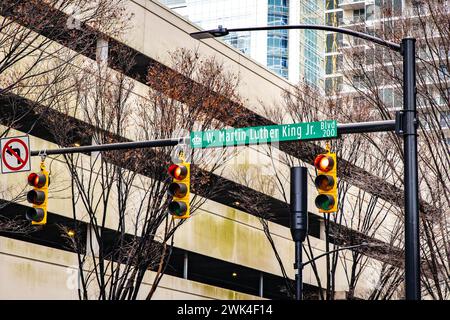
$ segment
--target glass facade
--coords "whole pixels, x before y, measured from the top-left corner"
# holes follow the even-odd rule
[[[276,25],[282,25],[307,23],[312,24],[324,24],[324,0],[301,0],[297,1],[281,0],[159,0],[181,15],[204,29],[213,29],[220,25],[229,28],[233,28],[249,26]],[[324,36],[323,32],[311,30],[295,30],[291,31],[285,30],[275,30],[265,32],[244,32],[232,33],[220,39],[259,62],[275,73],[293,82],[304,80],[319,88],[323,88],[324,66]],[[289,39],[292,33],[295,40]]]
[[[403,9],[403,0],[390,0],[354,1],[363,3],[353,6],[348,6],[352,1],[325,0],[325,20],[327,25],[334,26],[341,26],[349,28],[358,28],[362,27],[364,32],[375,35],[380,27],[374,28],[372,22],[377,21],[390,16],[401,16]],[[346,38],[339,34],[331,33],[326,33],[325,56],[325,92],[330,93],[343,89],[343,79],[342,75],[343,63],[341,49],[347,47],[364,44],[364,40],[353,38]],[[384,102],[389,106],[395,107],[400,105],[401,103],[392,89],[384,89],[380,94]],[[376,53],[370,48],[366,48],[364,57],[366,65],[373,65],[376,55],[382,54],[383,50],[377,49]],[[382,21],[382,28],[384,33],[394,33],[397,28],[388,21]],[[359,83],[358,79],[352,79],[357,88]],[[369,22],[368,26],[364,22]],[[346,4],[342,7],[340,4]]]
[[[343,12],[341,11],[334,11],[332,12],[326,13],[326,24],[330,26],[338,26],[342,24],[343,20]]]
[[[382,17],[383,16],[401,16],[402,12],[402,0],[375,0],[375,6],[380,12]]]
[[[223,38],[223,41],[234,47],[243,53],[249,55],[251,54],[251,36],[250,32],[238,32],[234,33],[231,33]]]
[[[339,7],[340,0],[326,0],[326,10],[329,10],[338,9]]]
[[[272,31],[268,31],[267,38],[267,67],[281,76],[287,78],[288,76],[288,62],[289,58],[288,43],[288,30],[274,30]],[[289,21],[289,0],[268,0],[268,25],[287,25]]]
[[[323,76],[323,51],[320,50],[321,46],[319,42],[324,43],[323,33],[321,31],[313,30],[304,30],[303,35],[305,40],[303,46],[303,52],[305,64],[304,79],[306,83],[318,87]],[[300,11],[301,15],[300,19],[300,23],[305,24],[323,24],[323,5],[320,5],[320,2],[316,0],[304,0],[300,2]]]

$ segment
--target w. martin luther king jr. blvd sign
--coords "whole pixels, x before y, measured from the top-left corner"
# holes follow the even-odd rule
[[[299,123],[279,125],[237,128],[218,130],[201,131],[191,132],[190,138],[191,148],[197,148],[222,147],[244,145],[259,144],[283,141],[302,140],[324,139],[337,137],[337,124],[336,120],[323,120],[325,121]]]

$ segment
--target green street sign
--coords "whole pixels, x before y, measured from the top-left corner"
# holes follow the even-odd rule
[[[281,141],[303,140],[324,139],[333,138],[337,137],[337,124],[336,120],[324,120],[324,121],[300,123],[289,124],[281,125],[263,126],[242,128],[191,132],[190,137],[190,143],[192,148],[225,147],[232,146],[256,144],[264,144]]]

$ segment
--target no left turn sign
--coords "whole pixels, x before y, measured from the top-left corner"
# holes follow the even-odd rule
[[[29,137],[24,135],[23,137],[19,137],[5,138],[1,139],[0,147],[1,165],[2,173],[7,173],[27,171],[31,170],[30,158]]]

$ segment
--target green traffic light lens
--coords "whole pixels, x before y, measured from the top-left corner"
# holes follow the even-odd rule
[[[330,210],[334,207],[335,201],[334,197],[330,195],[321,194],[316,197],[315,202],[316,207],[323,210]]]
[[[40,222],[43,220],[45,213],[43,209],[39,208],[29,208],[26,213],[26,219],[30,221],[39,222]]]
[[[186,213],[187,209],[187,207],[186,203],[179,201],[174,201],[169,204],[168,209],[171,214],[178,216],[182,216]]]

